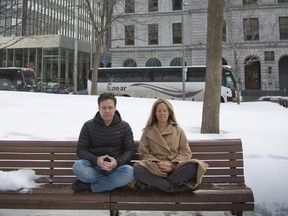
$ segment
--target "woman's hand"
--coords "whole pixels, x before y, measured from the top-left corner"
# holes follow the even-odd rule
[[[158,167],[160,170],[161,171],[167,173],[171,172],[174,166],[171,162],[167,161],[161,161],[156,163]]]

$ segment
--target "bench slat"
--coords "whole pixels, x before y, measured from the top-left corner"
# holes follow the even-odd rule
[[[62,196],[62,199],[59,199],[59,195],[50,195],[46,194],[44,195],[31,195],[23,197],[20,197],[19,201],[15,200],[16,196],[8,197],[9,201],[0,202],[0,208],[23,209],[78,209],[101,209],[106,210],[110,209],[110,205],[109,201],[105,202],[102,200],[103,196],[99,197],[99,201],[97,201],[96,196],[93,196],[94,200],[92,199],[87,199],[87,195],[79,196],[79,198],[75,199],[76,195],[65,195],[65,197]],[[22,201],[25,200],[25,202]]]
[[[60,176],[69,176],[74,175],[71,168],[63,168],[59,169],[51,168],[41,169],[37,168],[33,168],[33,169],[37,175],[42,175],[47,176],[51,175]],[[4,167],[0,169],[3,171],[14,171],[20,169],[18,168],[4,168]]]
[[[239,187],[241,186],[229,187],[215,187],[211,186],[206,188],[202,188],[192,193],[186,192],[188,193],[174,194],[169,196],[165,196],[165,192],[155,191],[141,192],[141,196],[135,196],[136,191],[125,191],[117,190],[113,192],[111,202],[111,208],[117,210],[144,210],[146,205],[150,210],[178,210],[182,209],[187,211],[191,211],[196,209],[200,210],[220,210],[218,209],[227,210],[226,206],[235,204],[239,206],[237,210],[243,210],[242,208],[253,210],[253,203],[254,199],[252,194],[251,196],[251,189],[245,186]],[[247,207],[247,203],[251,203],[251,205]],[[236,210],[235,205],[232,209]],[[245,200],[245,203],[239,204]]]
[[[6,147],[6,146],[3,147],[1,146],[0,149],[1,152],[8,152],[25,153],[35,153],[39,154],[44,153],[75,153],[76,149],[75,146],[69,147],[70,146],[65,146],[63,147],[60,143],[59,146],[46,147],[40,146],[35,147],[33,146],[11,146]],[[1,143],[0,144],[1,145]]]
[[[73,161],[78,159],[78,158],[75,154],[75,152],[71,153],[72,154],[63,153],[59,154],[59,153],[50,154],[52,153],[46,154],[36,153],[32,154],[30,153],[26,153],[24,154],[23,152],[18,154],[14,154],[12,155],[8,153],[5,153],[1,152],[0,155],[1,160],[7,159],[20,160],[44,160],[42,159],[49,160],[73,160]]]
[[[244,170],[242,169],[236,168],[238,169],[210,169],[206,171],[205,176],[216,175],[229,175],[233,176],[238,175],[244,175]]]
[[[212,203],[214,204],[208,203],[203,204],[193,203],[186,204],[168,203],[159,204],[151,203],[141,203],[133,205],[129,203],[117,203],[113,204],[112,202],[111,206],[111,210],[136,210],[141,211],[139,210],[148,211],[146,210],[153,211],[253,211],[254,209],[254,204],[252,203],[239,204],[229,203]]]
[[[213,151],[212,154],[210,153],[209,154],[202,152],[193,153],[192,156],[194,158],[196,158],[200,160],[219,160],[223,159],[228,160],[236,160],[243,159],[243,155],[242,152],[237,152],[233,153],[229,152],[221,152]],[[136,154],[134,158],[133,156],[133,160],[137,161],[139,160],[139,156],[137,155]],[[211,150],[209,151],[211,152]]]
[[[198,152],[193,154],[193,158],[196,158],[200,160],[216,159],[220,160],[221,159],[225,159],[225,160],[229,159],[231,160],[235,159],[235,160],[239,159],[243,159],[243,154],[241,153],[222,153],[214,152],[214,154],[211,154],[199,153]]]
[[[75,202],[64,202],[63,204],[62,200],[57,202],[40,202],[35,199],[35,201],[22,203],[24,202],[9,202],[1,203],[0,201],[0,210],[1,208],[8,209],[48,209],[69,210],[110,210],[110,204],[108,203],[100,203],[90,202],[92,203],[87,202],[83,203]]]
[[[0,201],[0,207],[3,208],[3,205],[6,204],[6,208],[22,208],[41,209],[45,208],[60,209],[87,209],[105,209],[109,209],[110,205],[110,193],[93,193],[89,192],[85,193],[74,193],[71,189],[71,185],[56,184],[52,185],[47,184],[39,188],[32,189],[27,193],[20,193],[11,191],[7,191],[1,192]],[[9,201],[7,204],[7,199]]]
[[[244,177],[242,176],[237,176],[233,177],[229,176],[225,177],[218,176],[216,177],[205,177],[202,179],[203,183],[216,183],[214,184],[219,183],[243,183],[244,181]]]
[[[49,162],[43,161],[3,161],[5,162],[0,162],[0,166],[3,167],[12,167],[19,168],[23,167],[32,168],[42,167],[53,168],[67,168],[67,167],[71,168],[73,164],[73,162],[65,161],[57,161],[59,162],[53,161],[47,161]]]
[[[77,141],[62,141],[64,140],[59,141],[55,140],[56,141],[46,140],[48,141],[36,140],[0,140],[0,146],[7,147],[15,146],[26,147],[42,147],[40,148],[49,147],[54,147],[63,146],[70,147],[74,147],[77,145]]]
[[[226,187],[223,185],[216,186],[211,184],[206,184],[208,185],[203,185],[200,189],[193,192],[178,193],[170,194],[156,189],[153,191],[149,191],[141,192],[141,196],[134,196],[140,193],[136,190],[118,189],[112,192],[111,202],[129,202],[133,203],[142,202],[186,202],[219,202],[217,201],[226,202],[242,202],[241,196],[248,196],[246,201],[253,201],[253,196],[251,196],[251,189],[243,185],[237,185]],[[161,200],[158,198],[163,196]],[[214,198],[217,197],[217,199]]]
[[[71,162],[67,161],[42,161],[38,160],[34,161],[17,161],[13,160],[15,161],[0,161],[0,167],[13,167],[17,168],[24,167],[33,167],[35,168],[40,167],[55,168],[59,167],[63,168],[67,167],[72,167],[72,166],[74,162],[72,160]],[[243,167],[243,161],[205,161],[212,167],[229,167],[233,168],[234,167]]]

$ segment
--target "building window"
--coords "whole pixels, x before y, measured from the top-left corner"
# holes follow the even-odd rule
[[[288,3],[288,0],[278,0],[278,3]]]
[[[125,26],[125,45],[134,45],[134,26],[132,25],[127,25],[129,26]]]
[[[124,62],[123,67],[137,67],[137,65],[135,61],[136,60],[130,59],[128,59]]]
[[[182,32],[181,23],[174,23],[172,29],[173,27],[173,44],[181,44],[182,42]]]
[[[224,19],[223,23],[222,34],[222,40],[223,42],[227,42],[227,37],[226,26],[226,22]]]
[[[157,12],[158,10],[158,0],[149,0],[148,5],[148,11],[151,12]]]
[[[247,18],[249,19],[244,19],[244,40],[247,41],[258,41],[259,39],[259,23],[258,18]]]
[[[259,2],[256,0],[244,0],[242,1],[243,5],[257,4]]]
[[[172,0],[172,9],[173,11],[178,10],[182,10],[182,0]]]
[[[264,53],[264,57],[265,61],[274,61],[275,60],[274,55],[274,51],[265,51]]]
[[[288,17],[279,17],[279,30],[280,40],[287,40],[288,38]]]
[[[152,24],[148,25],[148,45],[158,45],[158,25],[156,24]]]
[[[175,58],[170,62],[170,66],[182,66],[182,58],[181,57],[177,57]],[[187,62],[185,60],[184,65],[187,66]]]
[[[125,0],[125,13],[135,13],[135,0]]]
[[[145,64],[145,67],[158,67],[162,66],[161,61],[159,59],[155,58],[150,58],[150,60],[149,58]]]

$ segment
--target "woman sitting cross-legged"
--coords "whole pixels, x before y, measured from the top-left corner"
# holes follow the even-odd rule
[[[167,192],[174,193],[195,190],[201,181],[204,174],[208,166],[208,164],[197,159],[193,159],[186,135],[183,129],[178,126],[172,106],[170,102],[164,99],[158,99],[152,107],[151,113],[146,126],[143,130],[143,133],[140,140],[139,149],[138,149],[140,161],[134,165],[134,173],[137,181],[141,183],[141,190],[148,190],[152,188],[157,188]]]

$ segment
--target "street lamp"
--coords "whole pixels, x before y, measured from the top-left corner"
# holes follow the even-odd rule
[[[79,31],[79,4],[78,0],[76,0],[75,3],[75,11],[76,11],[74,19],[75,21],[75,34],[74,51],[74,63],[73,67],[74,83],[74,90],[75,94],[77,92],[78,72],[78,49]]]
[[[185,28],[184,21],[184,6],[188,6],[190,4],[182,2],[181,4],[182,8],[181,19],[181,30],[182,36],[181,34],[182,40],[182,82],[183,100],[185,100],[185,58],[184,60],[185,54],[185,46],[184,48],[185,42],[185,38],[184,40],[185,36],[184,29]]]

